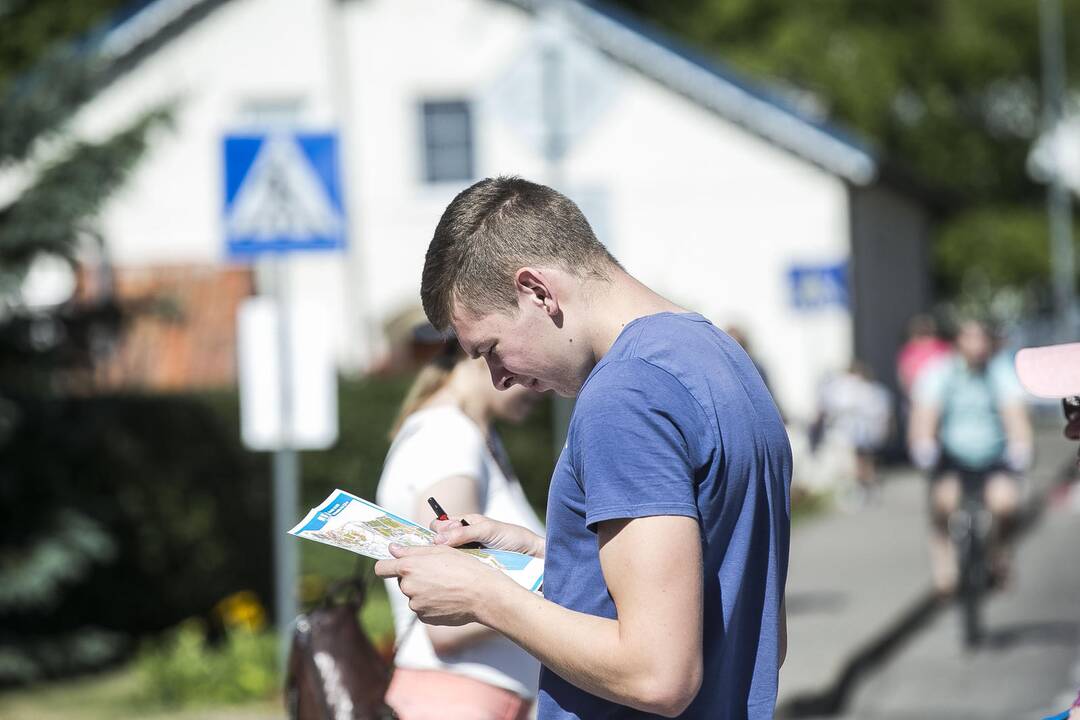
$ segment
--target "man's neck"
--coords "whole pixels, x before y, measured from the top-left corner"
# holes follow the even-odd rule
[[[684,313],[689,311],[666,299],[630,275],[617,269],[611,282],[597,283],[589,297],[590,344],[597,362],[608,352],[626,325],[637,319],[663,312]]]

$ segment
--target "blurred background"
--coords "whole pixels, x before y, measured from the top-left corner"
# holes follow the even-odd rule
[[[357,564],[348,553],[285,538],[284,531],[336,487],[373,498],[396,406],[438,340],[423,331],[418,289],[424,253],[441,212],[454,195],[481,177],[512,173],[551,185],[576,200],[611,252],[641,281],[735,334],[759,365],[788,423],[797,460],[789,605],[793,648],[781,676],[780,714],[790,717],[1039,717],[1066,706],[1080,684],[1080,502],[1054,406],[1033,404],[1038,449],[1016,583],[987,606],[992,641],[973,653],[960,645],[955,614],[930,594],[924,479],[906,464],[904,382],[896,358],[912,335],[945,338],[956,319],[974,315],[994,323],[1000,350],[1078,339],[1072,197],[1080,188],[1080,0],[667,0],[0,0],[0,718],[283,717],[274,619],[310,605]],[[828,433],[828,382],[852,368],[883,397],[873,502],[862,495],[860,458],[841,432]],[[530,500],[540,513],[570,404],[549,399],[528,423],[503,432]],[[386,649],[394,643],[385,598],[377,594],[365,605],[364,626]]]

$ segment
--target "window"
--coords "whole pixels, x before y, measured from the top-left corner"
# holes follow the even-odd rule
[[[471,110],[469,104],[463,101],[432,101],[422,103],[425,180],[429,183],[469,180],[473,179],[473,151]]]

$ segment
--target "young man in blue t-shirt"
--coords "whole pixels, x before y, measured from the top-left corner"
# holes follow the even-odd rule
[[[437,328],[453,327],[468,354],[485,357],[497,388],[517,384],[579,398],[550,487],[546,539],[521,528],[473,516],[434,525],[447,546],[473,541],[546,558],[544,596],[528,592],[500,573],[447,547],[393,548],[397,559],[377,563],[378,575],[397,578],[412,607],[426,623],[455,625],[478,621],[508,636],[542,661],[539,718],[637,718],[651,714],[699,718],[772,718],[785,647],[784,588],[788,561],[791,453],[779,414],[755,367],[740,346],[701,316],[674,305],[626,273],[596,239],[579,209],[557,191],[516,178],[482,180],[456,197],[443,214],[426,257],[421,294],[428,317]]]

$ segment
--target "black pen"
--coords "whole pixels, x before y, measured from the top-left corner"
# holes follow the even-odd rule
[[[434,497],[429,497],[427,501],[435,514],[438,520],[445,521],[449,520],[448,515]],[[483,547],[479,542],[472,542],[459,546],[461,549],[479,549]],[[459,520],[464,527],[470,525],[463,519]]]

